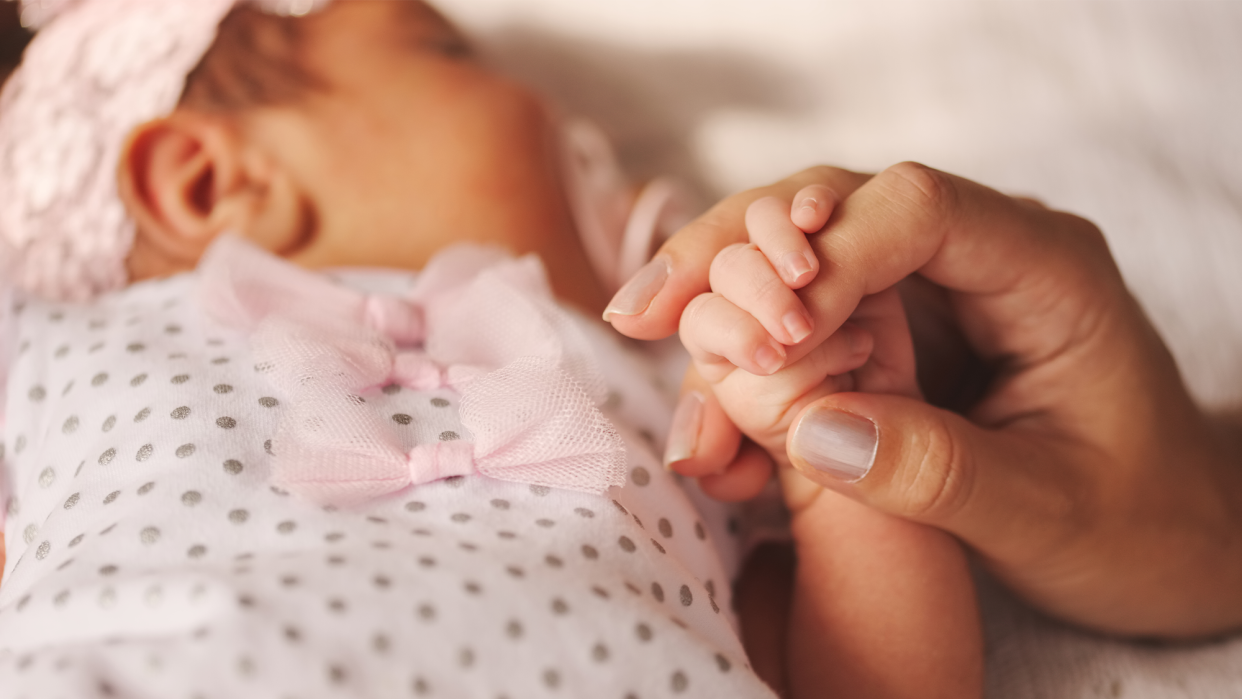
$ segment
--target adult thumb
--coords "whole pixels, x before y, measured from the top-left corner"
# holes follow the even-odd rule
[[[787,438],[787,452],[794,467],[810,480],[884,512],[947,530],[985,551],[1030,534],[1030,526],[1047,527],[1048,517],[1064,516],[1066,481],[1058,477],[1057,461],[1038,441],[1020,433],[982,428],[963,417],[912,398],[882,394],[840,393],[818,400],[800,411]]]

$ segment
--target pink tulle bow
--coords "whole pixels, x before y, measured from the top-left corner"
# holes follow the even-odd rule
[[[511,260],[485,248],[458,246],[433,258],[407,297],[361,293],[283,261],[237,238],[225,235],[207,252],[199,266],[201,301],[213,320],[250,333],[256,365],[281,393],[284,409],[273,442],[272,484],[325,505],[347,506],[446,477],[476,473],[499,479],[598,493],[624,482],[625,450],[620,436],[597,407],[604,394],[603,383],[583,335],[551,296],[539,261],[532,256]],[[466,434],[443,433],[440,441],[403,450],[390,422],[369,405],[366,395],[392,383],[422,392],[444,389],[460,392],[459,417]]]

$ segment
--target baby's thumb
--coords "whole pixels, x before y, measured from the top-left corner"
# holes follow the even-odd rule
[[[1026,504],[1041,502],[1039,495],[1059,486],[1047,479],[1048,469],[1039,468],[1040,450],[1014,436],[976,426],[963,417],[908,397],[842,392],[816,401],[801,411],[787,437],[787,452],[794,467],[810,480],[884,512],[947,530],[984,551],[1009,543],[1040,515]]]

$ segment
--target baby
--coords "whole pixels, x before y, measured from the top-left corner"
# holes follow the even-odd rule
[[[580,313],[601,311],[619,273],[601,265],[603,243],[580,238],[628,195],[590,189],[602,177],[563,155],[558,130],[538,97],[479,65],[453,27],[421,2],[337,2],[303,19],[281,18],[227,1],[85,0],[69,7],[42,32],[13,83],[0,107],[16,115],[60,76],[112,95],[88,115],[124,128],[115,143],[67,143],[59,158],[5,157],[56,176],[9,190],[0,235],[18,248],[5,274],[24,288],[3,316],[5,540],[9,554],[0,591],[0,696],[772,696],[749,665],[731,618],[729,536],[723,518],[661,467],[654,452],[672,420],[649,363]],[[789,633],[789,691],[805,697],[873,688],[888,695],[963,696],[978,692],[974,611],[956,604],[971,587],[959,549],[925,532],[858,508],[785,477],[800,560]],[[711,310],[688,313],[685,341],[722,406],[759,446],[780,457],[787,422],[806,399],[846,387],[854,370],[860,389],[913,392],[912,362],[872,373],[909,349],[893,299],[877,298],[878,321],[864,319],[787,365],[783,346],[757,356],[747,322],[797,346],[810,327],[773,325],[761,282],[774,268],[753,253],[738,266],[755,285],[721,283]],[[752,227],[758,247],[778,265],[826,220],[830,207],[792,215],[768,203]],[[150,76],[124,70],[124,64],[190,74],[174,110],[154,120],[125,124],[126,90]],[[21,140],[20,119],[0,111],[0,145]],[[116,26],[151,32],[144,43],[108,41]],[[323,276],[305,268],[423,269],[421,274],[352,270]],[[781,280],[786,294],[814,275],[814,256],[800,274]],[[447,248],[463,241],[538,256],[511,260],[483,247]],[[91,188],[116,165],[116,190]],[[27,232],[56,230],[54,246]]]
[[[841,391],[890,393],[919,399],[912,344],[902,304],[895,288],[863,299],[842,328],[818,345],[805,342],[813,331],[811,317],[795,292],[820,274],[820,264],[805,237],[826,227],[838,197],[824,185],[809,185],[787,199],[770,195],[753,201],[744,212],[751,243],[726,247],[711,262],[711,292],[693,299],[681,316],[681,337],[694,362],[665,456],[666,464],[683,475],[699,477],[705,491],[725,501],[759,496],[770,476],[772,460],[781,468],[780,479],[798,555],[787,637],[786,677],[793,694],[814,694],[807,689],[829,686],[847,696],[978,695],[981,691],[981,640],[974,605],[973,586],[961,548],[945,533],[876,512],[803,479],[790,466],[784,447],[801,409],[820,398]],[[705,428],[704,412],[718,406],[752,443],[724,473],[712,473],[699,452],[697,433]],[[873,454],[831,454],[842,480],[859,479],[858,465]],[[872,661],[885,655],[906,657],[901,676]],[[938,636],[942,644],[934,651],[920,645]]]

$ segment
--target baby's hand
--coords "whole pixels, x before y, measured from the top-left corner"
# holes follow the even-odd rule
[[[695,297],[681,317],[681,338],[692,357],[698,378],[689,377],[690,389],[683,396],[665,457],[671,468],[685,475],[699,477],[705,491],[727,501],[755,496],[771,475],[771,461],[788,466],[785,450],[786,434],[801,409],[819,398],[842,391],[867,391],[919,396],[914,376],[913,352],[904,312],[895,289],[862,299],[846,324],[816,346],[800,345],[813,331],[812,319],[795,292],[821,273],[834,273],[830,259],[821,266],[805,236],[824,229],[838,200],[829,188],[817,184],[798,191],[791,203],[772,196],[757,200],[746,209],[745,220],[751,243],[725,247],[712,262],[710,276],[712,292]],[[716,429],[723,420],[704,420],[704,411],[722,409],[736,426],[763,451],[744,452],[724,474],[720,455],[696,453],[700,429]],[[706,444],[719,444],[721,440],[707,439]]]

